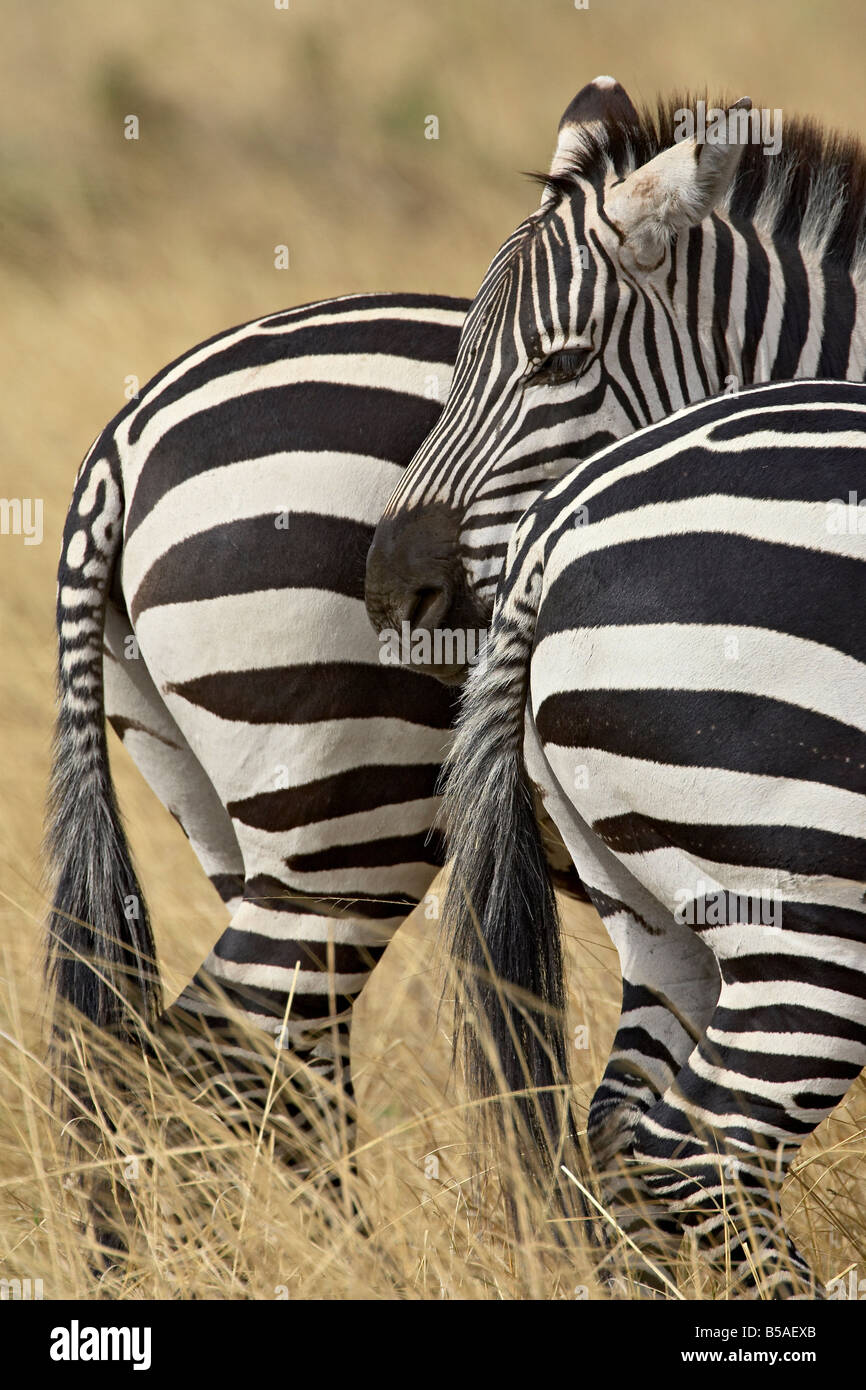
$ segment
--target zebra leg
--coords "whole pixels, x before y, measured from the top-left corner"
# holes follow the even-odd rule
[[[706,1033],[666,1093],[637,1125],[630,1163],[637,1182],[653,1203],[665,1205],[674,1218],[692,1230],[705,1257],[722,1276],[729,1265],[735,1290],[780,1297],[816,1295],[814,1276],[785,1231],[780,1208],[780,1189],[789,1161],[807,1136],[829,1115],[866,1063],[866,947],[862,912],[784,905],[784,928],[737,924],[712,928],[711,937],[723,977],[719,1000]]]
[[[666,914],[663,923],[638,916],[631,907],[596,890],[592,898],[619,953],[622,972],[622,1012],[606,1068],[592,1101],[588,1119],[588,1138],[595,1171],[599,1176],[606,1205],[620,1227],[654,1265],[669,1266],[677,1255],[682,1237],[682,1224],[664,1206],[650,1200],[648,1190],[635,1188],[626,1158],[632,1153],[635,1133],[670,1087],[706,1029],[718,999],[721,981],[718,966],[712,952],[691,929]],[[659,1292],[661,1285],[652,1266],[629,1252],[622,1263],[635,1281]]]
[[[601,1172],[608,1168],[616,1155],[629,1149],[637,1121],[667,1090],[703,1032],[718,998],[720,979],[717,964],[711,952],[695,934],[669,916],[662,926],[640,918],[625,903],[607,898],[595,890],[594,902],[619,953],[622,971],[622,1011],[608,1063],[592,1101],[588,1126],[594,1161]]]
[[[527,769],[546,812],[554,821],[619,955],[622,978],[621,1015],[605,1071],[592,1099],[587,1122],[587,1141],[607,1213],[650,1262],[612,1241],[607,1273],[612,1289],[620,1288],[620,1273],[628,1273],[635,1282],[657,1292],[662,1287],[653,1266],[672,1264],[682,1241],[682,1225],[666,1208],[651,1200],[646,1189],[637,1189],[625,1163],[641,1120],[670,1087],[709,1023],[718,999],[721,980],[714,953],[689,926],[680,923],[636,879],[592,831],[576,810],[544,755],[531,712],[527,711],[524,753]]]
[[[206,872],[233,916],[193,980],[161,1018],[158,1031],[172,1065],[193,1084],[199,1100],[216,1101],[227,1123],[257,1132],[265,1113],[282,1155],[301,1177],[320,1170],[326,1182],[337,1181],[340,1156],[350,1150],[354,1133],[354,1103],[349,1064],[351,1006],[412,901],[368,906],[359,914],[314,899],[282,882],[257,880],[244,885],[244,858],[228,812],[151,678],[125,609],[109,602],[106,612],[104,666],[106,714],[149,784],[181,826]],[[286,1099],[287,1077],[295,1098]]]
[[[406,912],[405,904],[368,904],[369,915],[312,898],[286,885],[259,881],[248,884],[248,894],[198,973],[164,1017],[166,1035],[172,1034],[185,1068],[198,1082],[201,1098],[216,1097],[228,1122],[256,1131],[265,1117],[280,1153],[300,1177],[311,1177],[336,1187],[344,1176],[355,1137],[355,1110],[350,1068],[350,1029],[353,1004]],[[257,1036],[269,1040],[269,1047],[256,1047]]]
[[[223,901],[232,909],[242,897],[244,876],[242,854],[229,816],[209,778],[163,700],[142,656],[126,610],[110,600],[106,607],[103,656],[103,670],[106,716],[149,785],[180,825],[204,869]]]
[[[587,1133],[594,1165],[601,1174],[608,1170],[619,1154],[629,1151],[636,1122],[664,1094],[705,1029],[717,1001],[721,981],[714,954],[690,927],[678,923],[634,878],[583,821],[544,758],[532,716],[528,713],[524,753],[528,770],[546,812],[555,823],[618,952],[622,976],[622,1012],[605,1072],[591,1103]]]

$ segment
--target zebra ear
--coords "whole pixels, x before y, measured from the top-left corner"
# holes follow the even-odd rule
[[[715,130],[716,143],[689,138],[676,143],[630,174],[609,192],[605,201],[605,214],[623,234],[625,258],[641,271],[650,271],[660,266],[669,245],[678,233],[702,222],[724,198],[735,176],[744,144],[738,137],[741,129],[740,121],[730,113],[750,110],[751,102],[747,96],[728,109],[723,130]]]
[[[633,124],[638,122],[637,111],[622,86],[611,76],[599,76],[582,88],[567,107],[559,123],[557,145],[552,158],[549,174],[558,175],[567,170],[581,142],[583,129],[593,121],[609,125]]]

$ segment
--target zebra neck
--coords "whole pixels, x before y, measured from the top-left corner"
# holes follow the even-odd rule
[[[821,255],[820,249],[802,247],[796,240],[775,235],[752,222],[714,216],[701,229],[700,257],[696,257],[693,235],[684,238],[677,259],[685,262],[683,282],[695,302],[694,273],[698,264],[698,295],[712,293],[712,330],[709,342],[701,341],[703,375],[709,385],[706,394],[765,381],[813,377],[862,380],[866,375],[866,295],[859,293],[849,268]]]

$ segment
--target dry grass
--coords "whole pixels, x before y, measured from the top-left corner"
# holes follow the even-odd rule
[[[0,1130],[4,1143],[0,1204],[4,1278],[42,1278],[47,1296],[133,1298],[483,1298],[572,1297],[577,1283],[594,1288],[592,1269],[575,1231],[569,1255],[558,1244],[548,1214],[524,1188],[523,1239],[509,1234],[492,1157],[471,1141],[471,1103],[449,1079],[450,1041],[436,1014],[437,990],[426,923],[413,919],[395,940],[359,1008],[352,1056],[361,1120],[347,1169],[332,1128],[321,1126],[299,1155],[315,1170],[304,1182],[273,1155],[266,1127],[254,1137],[238,1138],[155,1062],[138,1062],[101,1039],[80,1040],[97,1120],[95,1135],[84,1135],[70,1155],[49,1106],[49,1082],[41,1048],[27,1051],[19,1041],[28,1031],[12,995],[2,1001],[10,1019],[0,1078]],[[609,991],[589,991],[593,975],[610,975],[611,948],[593,912],[577,908],[571,925],[601,962],[588,976],[580,1017],[590,1025],[589,1064],[599,1064],[616,1021]],[[118,1199],[129,1258],[96,1281],[93,1270],[99,1264],[81,1196],[94,1181]],[[320,1176],[330,1170],[342,1173],[345,1188],[337,1195],[321,1190]],[[347,1201],[363,1216],[364,1235]],[[125,1086],[116,1083],[119,1062]]]
[[[0,1234],[3,1278],[41,1278],[47,1298],[541,1299],[609,1296],[579,1221],[565,1230],[526,1183],[512,1154],[501,1158],[473,1137],[475,1104],[450,1076],[449,1010],[436,1021],[439,973],[427,924],[416,912],[396,937],[358,1007],[353,1053],[360,1127],[349,1150],[341,1150],[331,1127],[310,1141],[300,1156],[315,1171],[303,1181],[273,1154],[266,1127],[252,1137],[238,1137],[159,1066],[122,1060],[126,1099],[102,1079],[95,1059],[117,1065],[116,1052],[104,1042],[86,1042],[93,1103],[117,1128],[110,1133],[104,1123],[70,1155],[51,1112],[43,1050],[22,1043],[31,1032],[8,981],[1,1007],[8,1018],[0,1064]],[[864,1254],[864,1088],[862,1080],[799,1156],[784,1193],[790,1231],[825,1280],[862,1265]],[[589,1048],[575,1055],[576,1106],[583,1115],[616,1027],[618,988],[615,954],[594,911],[566,904],[565,921],[572,980],[571,1021],[588,1024]],[[102,1274],[81,1196],[95,1178],[119,1200],[129,1258]],[[725,1292],[686,1243],[674,1279],[680,1298],[724,1297]],[[518,1229],[505,1219],[501,1177],[518,1193]],[[320,1177],[337,1170],[345,1177],[340,1194],[322,1189]],[[627,1284],[619,1296],[638,1297],[639,1289]]]
[[[9,1022],[0,1068],[0,1134],[3,1138],[0,1219],[3,1277],[42,1278],[47,1297],[181,1298],[572,1298],[577,1284],[599,1292],[577,1230],[566,1253],[538,1199],[521,1186],[521,1239],[508,1230],[492,1155],[472,1140],[472,1103],[451,1079],[447,1008],[437,1022],[439,966],[432,961],[429,925],[415,914],[394,940],[358,1008],[352,1052],[360,1121],[348,1171],[331,1127],[308,1141],[300,1156],[315,1172],[303,1182],[272,1153],[267,1128],[254,1138],[238,1138],[156,1063],[139,1063],[103,1040],[83,1039],[93,1106],[117,1128],[101,1123],[69,1153],[51,1111],[43,1048],[25,1049],[20,1041],[29,1032],[12,993],[1,1001]],[[583,959],[598,962],[587,970],[576,1016],[589,1025],[590,1047],[581,1056],[587,1081],[602,1063],[616,1022],[614,953],[594,912],[575,906],[569,928]],[[99,1188],[115,1187],[130,1258],[96,1281],[97,1256],[82,1197],[96,1178]],[[323,1192],[318,1180],[328,1170],[344,1175],[345,1192]],[[103,1079],[120,1062],[125,1086]],[[361,1213],[366,1234],[361,1234],[346,1199]]]
[[[644,0],[595,0],[581,13],[564,0],[443,0],[438,4],[293,0],[287,13],[220,0],[130,6],[82,0],[46,11],[22,5],[5,15],[0,88],[0,378],[4,385],[0,427],[3,495],[44,498],[46,539],[40,547],[0,538],[3,814],[0,844],[0,1277],[42,1277],[48,1297],[94,1296],[88,1252],[46,1104],[38,939],[43,913],[39,845],[53,701],[53,585],[59,534],[77,462],[100,427],[122,403],[125,377],[146,377],[195,341],[255,314],[346,290],[384,288],[472,293],[498,241],[532,205],[533,193],[515,171],[544,164],[558,117],[576,88],[597,72],[613,71],[637,99],[676,85],[718,87],[853,129],[863,125],[859,0],[753,2],[655,7],[650,21]],[[578,1283],[598,1291],[579,1256],[564,1258],[535,1216],[533,1242],[506,1237],[493,1183],[477,1212],[467,1192],[484,1165],[472,1153],[459,1094],[446,1085],[448,1041],[436,1031],[430,924],[413,918],[394,941],[360,1003],[353,1051],[362,1123],[356,1191],[372,1237],[360,1239],[340,1216],[312,1203],[256,1145],[231,1143],[211,1113],[185,1113],[199,1150],[171,1154],[158,1124],[130,1116],[130,1143],[153,1155],[156,1176],[140,1180],[141,1231],[127,1273],[105,1288],[114,1297],[274,1297],[279,1286],[295,1297],[569,1297]],[[186,982],[218,934],[220,908],[177,829],[114,741],[116,778],[153,912],[169,998]],[[863,1082],[805,1149],[785,1195],[793,1229],[825,1278],[864,1260]],[[579,1095],[585,1105],[612,1038],[618,993],[616,958],[593,913],[570,916],[574,1019],[590,1023],[590,1050],[576,1055]],[[183,1115],[189,1103],[154,1086],[154,1113]],[[685,1258],[680,1286],[692,1298],[702,1290],[700,1270]],[[141,116],[141,141],[122,140],[122,120],[131,111]],[[273,247],[290,245],[291,270],[274,270]],[[423,140],[423,118],[439,114],[440,141]],[[439,1179],[424,1177],[425,1155],[439,1154]]]

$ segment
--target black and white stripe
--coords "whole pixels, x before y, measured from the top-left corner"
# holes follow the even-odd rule
[[[418,629],[485,625],[505,554],[521,515],[545,487],[607,443],[694,400],[766,379],[832,376],[862,380],[866,373],[866,303],[863,296],[866,238],[866,157],[860,146],[810,122],[786,118],[781,154],[768,158],[757,145],[712,146],[674,140],[675,113],[690,104],[678,97],[638,114],[619,85],[603,78],[581,90],[564,115],[541,207],[509,238],[495,258],[466,319],[446,409],[403,476],[377,529],[367,566],[367,609],[380,630],[408,619]],[[689,933],[661,939],[625,986],[628,1015],[615,1047],[646,1075],[647,1095],[656,1087],[682,1028],[679,1019],[645,994],[677,971],[695,977],[698,999],[716,966]],[[613,1080],[607,1126],[613,1152],[630,1123],[627,1103],[615,1105]]]
[[[165,369],[102,432],[82,465],[67,519],[59,575],[60,699],[50,846],[56,886],[48,959],[60,995],[101,1026],[157,1034],[225,1114],[242,1116],[268,1094],[274,1039],[299,1083],[318,1088],[303,1117],[292,1108],[284,1132],[289,1153],[308,1120],[319,1128],[303,1142],[327,1166],[348,1140],[337,1123],[353,1093],[348,1063],[352,1007],[398,925],[425,894],[443,859],[436,788],[456,709],[456,697],[424,673],[383,663],[363,603],[365,557],[378,518],[400,472],[442,409],[466,304],[443,296],[353,295],[269,316],[216,336]],[[181,998],[163,1012],[153,938],[112,789],[104,727],[105,714],[159,798],[175,816],[230,913],[230,921]],[[549,849],[561,888],[582,893],[562,844],[549,827]],[[431,898],[424,912],[435,923],[438,904]]]
[[[542,488],[601,447],[698,399],[764,380],[817,377],[863,379],[866,374],[866,159],[862,147],[808,121],[785,118],[781,152],[768,158],[760,144],[676,142],[677,114],[694,103],[676,96],[640,113],[621,88],[607,77],[584,87],[565,112],[540,208],[519,226],[496,254],[466,318],[446,409],[396,488],[382,519],[368,565],[368,607],[378,625],[395,627],[406,617],[422,625],[430,612],[441,627],[473,605],[478,622],[490,611],[507,544],[517,519]],[[443,579],[443,534],[459,564]]]
[[[866,509],[850,503],[866,496],[866,385],[812,381],[767,385],[693,406],[608,448],[572,471],[527,510],[512,541],[493,621],[487,666],[472,673],[450,765],[446,810],[454,867],[445,916],[458,956],[470,965],[500,968],[506,979],[559,1006],[563,993],[555,972],[557,920],[536,886],[522,903],[534,831],[519,807],[527,773],[533,780],[619,950],[625,983],[621,1026],[588,1120],[594,1159],[606,1177],[618,1217],[656,1260],[671,1256],[687,1226],[723,1274],[727,1247],[736,1286],[749,1287],[753,1262],[763,1290],[780,1297],[812,1289],[810,1270],[784,1233],[777,1194],[792,1154],[843,1097],[866,1060]],[[509,1076],[514,1069],[512,1020],[502,1016],[495,991],[482,992]],[[491,1068],[470,1037],[469,1060],[489,1087]]]
[[[268,1071],[227,1020],[239,1014],[327,1082],[349,1086],[348,1045],[352,1005],[398,924],[425,893],[442,860],[441,840],[432,830],[442,756],[449,742],[455,699],[430,676],[383,664],[363,603],[364,563],[373,528],[401,470],[441,411],[466,305],[459,300],[423,295],[357,295],[269,316],[219,335],[166,368],[104,429],[82,464],[66,525],[59,573],[60,709],[53,789],[52,856],[57,885],[50,931],[50,962],[60,994],[98,1024],[139,1031],[157,1025],[198,1076],[245,1103],[267,1093]],[[153,941],[112,790],[104,728],[104,710],[152,787],[181,824],[232,917],[192,983],[163,1015]]]

